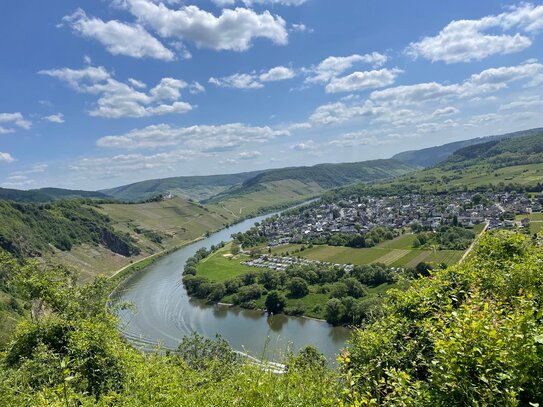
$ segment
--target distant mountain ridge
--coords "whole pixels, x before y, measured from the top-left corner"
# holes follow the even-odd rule
[[[477,138],[450,143],[439,146],[432,147],[416,150],[411,150],[394,155],[392,158],[418,167],[428,168],[445,161],[454,153],[460,149],[496,140],[498,141],[510,138],[516,138],[541,133],[543,128],[536,128],[527,130],[491,136]]]
[[[110,199],[111,197],[101,192],[77,190],[73,190],[57,188],[47,188],[28,190],[29,191],[12,189],[0,188],[0,199],[17,202],[36,203],[43,203],[61,199],[76,198]]]
[[[240,184],[249,179],[263,172],[261,171],[248,172],[233,174],[202,176],[183,176],[160,179],[147,180],[113,188],[102,190],[100,192],[124,201],[139,201],[170,192],[173,194],[199,201],[209,198],[222,192],[236,184]]]

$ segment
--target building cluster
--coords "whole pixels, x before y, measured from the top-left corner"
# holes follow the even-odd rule
[[[336,233],[351,234],[364,234],[376,226],[381,226],[398,229],[419,225],[426,229],[436,229],[443,225],[457,225],[469,228],[487,221],[490,228],[515,226],[514,215],[527,214],[542,211],[542,195],[532,199],[523,194],[512,192],[478,194],[464,193],[445,195],[427,195],[413,194],[402,196],[378,197],[353,197],[332,203],[322,202],[300,210],[294,214],[284,214],[260,225],[260,233],[269,239],[271,246],[297,242],[304,242],[316,238],[325,238]],[[526,224],[525,220],[521,226]]]

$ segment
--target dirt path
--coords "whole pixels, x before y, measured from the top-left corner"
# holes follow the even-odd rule
[[[459,264],[460,264],[464,261],[475,246],[479,240],[481,236],[485,233],[489,226],[489,222],[486,222],[485,226],[481,232],[474,240],[462,257],[459,262]]]

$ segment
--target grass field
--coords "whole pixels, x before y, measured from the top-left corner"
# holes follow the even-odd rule
[[[197,270],[198,275],[205,277],[214,282],[221,282],[252,271],[257,271],[262,269],[252,268],[239,263],[250,258],[249,256],[241,254],[231,257],[230,252],[231,244],[227,244],[227,245],[200,262],[198,265]]]
[[[518,215],[516,216],[516,220],[521,220],[527,218],[530,220],[530,232],[533,233],[538,233],[542,231],[543,229],[543,213],[531,213],[533,214],[525,215]]]
[[[457,263],[463,255],[463,251],[443,250],[434,252],[429,250],[412,249],[412,243],[415,238],[415,234],[406,234],[392,240],[384,242],[372,248],[353,248],[336,246],[320,245],[315,245],[311,248],[306,247],[304,251],[299,251],[303,245],[299,244],[292,244],[275,247],[271,249],[272,254],[288,254],[314,260],[323,261],[340,264],[347,264],[362,265],[376,263],[382,263],[388,266],[395,267],[415,267],[419,262],[438,263],[443,263],[450,265]]]
[[[217,251],[199,263],[197,269],[197,275],[208,278],[211,282],[221,282],[249,272],[258,272],[264,270],[239,264],[250,257],[246,255],[241,254],[231,257],[230,252],[231,244],[227,244],[225,247]],[[305,311],[304,315],[315,318],[324,319],[324,315],[326,302],[330,299],[329,293],[323,293],[318,291],[318,286],[311,284],[309,294],[301,298],[287,298],[287,307],[301,306]],[[382,284],[380,286],[369,288],[368,297],[382,294],[396,285],[390,284]],[[256,306],[261,309],[265,309],[265,302],[266,296],[264,295],[256,301]],[[226,296],[221,301],[230,304],[233,300],[232,296]],[[285,295],[289,294],[285,291]]]

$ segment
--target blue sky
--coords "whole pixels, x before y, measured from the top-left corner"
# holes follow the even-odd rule
[[[199,1],[165,0],[52,0],[0,2],[0,187],[27,189],[48,186],[84,189],[101,189],[146,179],[171,176],[228,173],[276,167],[387,158],[400,151],[431,146],[462,139],[543,126],[543,2],[392,0],[221,0]]]

